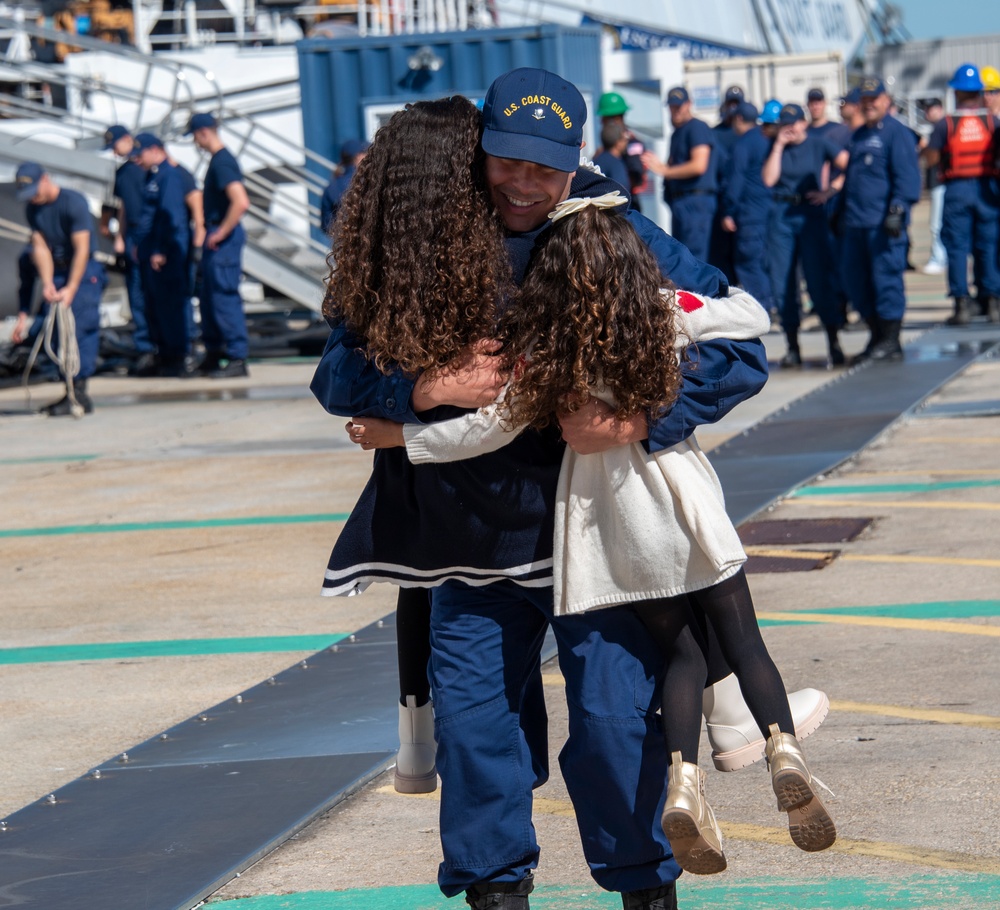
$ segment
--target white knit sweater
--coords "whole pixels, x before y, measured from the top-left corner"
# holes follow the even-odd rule
[[[650,455],[639,442],[614,448],[600,454],[580,455],[567,447],[561,467],[556,504],[554,552],[554,609],[557,615],[700,590],[735,573],[747,557],[725,510],[721,484],[693,435],[683,443]],[[442,462],[468,458],[497,449],[511,441],[520,430],[503,428],[495,404],[455,419],[427,425],[404,424],[407,453],[412,463]],[[684,292],[675,293],[677,346],[718,338],[744,340],[765,334],[771,324],[767,313],[753,297],[739,289],[731,289],[728,298],[709,298]],[[600,389],[594,395],[609,400]]]

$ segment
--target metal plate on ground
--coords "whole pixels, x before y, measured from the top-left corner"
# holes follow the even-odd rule
[[[749,554],[745,567],[746,574],[758,574],[800,572],[812,571],[822,569],[829,565],[837,556],[838,552],[818,552],[810,555],[800,551],[795,555],[772,555]]]
[[[739,532],[740,541],[746,546],[834,543],[853,541],[870,526],[874,519],[870,518],[823,518],[819,519],[792,519],[748,522],[740,526]]]

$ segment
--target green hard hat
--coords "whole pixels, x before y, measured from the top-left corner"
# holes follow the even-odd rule
[[[600,96],[597,113],[598,117],[607,117],[624,115],[630,109],[624,98],[619,93],[613,92],[607,92]]]

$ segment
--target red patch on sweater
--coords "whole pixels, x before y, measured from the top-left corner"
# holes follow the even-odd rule
[[[699,298],[692,294],[678,290],[676,294],[677,303],[685,312],[689,313],[704,306],[703,302]]]

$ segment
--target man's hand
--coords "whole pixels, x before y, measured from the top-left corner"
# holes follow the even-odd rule
[[[28,314],[24,312],[19,312],[15,325],[12,332],[12,340],[14,344],[18,344],[23,341],[27,334]]]
[[[428,410],[439,405],[449,405],[466,408],[477,408],[492,403],[497,397],[508,379],[508,372],[502,368],[502,361],[495,355],[502,344],[497,340],[482,340],[470,346],[465,353],[446,368],[425,371],[416,382],[412,395],[413,411],[419,412]]]
[[[731,233],[737,232],[737,225],[733,217],[726,215],[721,221],[721,226],[724,231]]]
[[[52,281],[43,283],[42,290],[42,295],[44,300],[49,303],[56,302],[60,296],[60,291],[58,291]]]
[[[370,417],[356,417],[344,426],[351,441],[366,450],[381,448],[401,447],[405,445],[402,424],[385,419]]]
[[[153,271],[159,271],[166,265],[167,257],[163,254],[153,254],[150,258],[150,265]]]
[[[902,235],[904,228],[904,211],[902,207],[897,205],[892,205],[883,222],[883,229],[890,238],[897,238]]]
[[[821,190],[813,190],[808,192],[805,194],[807,200],[811,205],[818,206],[824,205],[833,194],[833,192]]]
[[[560,411],[557,416],[564,441],[576,452],[583,455],[600,453],[616,447],[643,440],[648,437],[648,420],[644,414],[638,414],[623,421],[616,419],[610,406],[591,396],[588,401],[574,412]]]
[[[217,229],[207,235],[204,241],[204,247],[213,251],[217,250],[219,245],[225,238]]]

